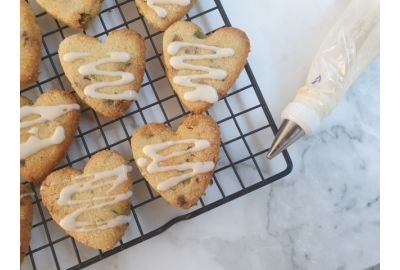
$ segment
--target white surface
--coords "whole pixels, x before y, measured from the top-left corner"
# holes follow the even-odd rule
[[[316,136],[302,141],[289,149],[294,165],[293,173],[284,179],[194,219],[178,224],[159,236],[130,248],[88,269],[280,269],[362,269],[379,262],[379,61],[375,61],[354,85],[336,110],[323,124]],[[295,0],[275,1],[250,0],[243,2],[223,0],[226,11],[233,25],[246,30],[252,42],[252,50],[249,61],[269,106],[278,124],[281,110],[294,96],[296,89],[303,83],[313,56],[324,35],[348,1],[344,0],[299,1]]]

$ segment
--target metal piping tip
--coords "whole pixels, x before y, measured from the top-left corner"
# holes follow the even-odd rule
[[[279,154],[293,143],[303,136],[305,135],[305,133],[303,129],[298,125],[295,122],[285,119],[282,123],[274,140],[268,152],[266,157],[269,159],[273,158]]]

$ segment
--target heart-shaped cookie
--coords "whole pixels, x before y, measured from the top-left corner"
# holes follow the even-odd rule
[[[43,182],[41,186],[41,195],[43,203],[48,210],[54,220],[70,235],[80,242],[86,245],[97,249],[108,250],[112,248],[122,237],[126,229],[131,218],[130,211],[133,183],[131,174],[132,168],[128,163],[119,153],[108,150],[104,150],[93,155],[85,166],[83,173],[76,169],[69,167],[58,170],[50,174]]]
[[[33,104],[27,97],[20,96],[20,174],[29,181],[38,182],[45,178],[50,172],[61,160],[65,155],[74,138],[79,123],[80,113],[80,108],[76,100],[73,95],[61,90],[52,90],[41,95]]]
[[[97,112],[108,117],[118,117],[124,114],[127,109],[132,105],[132,101],[138,98],[138,93],[140,89],[144,74],[145,64],[145,48],[144,39],[137,33],[131,30],[125,29],[112,32],[104,43],[100,42],[96,38],[82,34],[73,35],[68,37],[61,42],[59,49],[59,55],[61,63],[67,77],[80,98]]]
[[[31,237],[31,231],[33,215],[32,192],[26,186],[21,184],[20,187],[20,262],[21,264],[25,256],[29,249],[29,245]]]
[[[35,16],[29,4],[24,0],[20,0],[20,83],[23,85],[35,82],[37,80],[39,73],[39,65],[41,61],[41,51],[42,39],[39,27],[37,24]]]
[[[146,19],[152,26],[161,31],[163,31],[169,27],[170,25],[179,20],[186,14],[189,12],[189,11],[198,0],[134,0],[137,6],[139,11]]]
[[[93,19],[100,13],[102,5],[103,0],[37,0],[37,3],[48,13],[58,20],[59,20],[66,24],[72,28],[79,28],[86,29],[92,19]]]
[[[131,141],[132,148],[135,161],[141,173],[154,189],[159,192],[164,199],[171,204],[186,209],[196,204],[198,200],[204,193],[207,187],[211,182],[214,168],[219,159],[220,135],[218,126],[211,117],[203,115],[193,115],[186,118],[175,132],[170,128],[162,124],[150,124],[140,127],[133,135]]]
[[[246,62],[250,47],[249,41],[245,33],[238,29],[230,27],[224,27],[207,37],[196,24],[189,22],[179,21],[168,28],[164,34],[163,41],[163,52],[167,74],[169,80],[180,99],[191,112],[198,113],[204,112],[221,98],[225,96],[240,74]]]

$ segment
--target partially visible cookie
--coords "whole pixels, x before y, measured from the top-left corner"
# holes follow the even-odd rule
[[[73,95],[61,90],[52,90],[43,94],[33,103],[27,98],[21,95],[20,99],[20,172],[23,177],[29,181],[38,182],[44,179],[50,172],[61,160],[65,155],[74,138],[79,123],[80,115],[80,107]]]
[[[193,115],[186,118],[175,132],[170,128],[162,124],[150,124],[140,127],[132,136],[131,142],[133,154],[137,165],[141,173],[153,188],[169,203],[175,206],[186,209],[196,204],[199,199],[204,193],[207,187],[211,182],[214,168],[219,159],[220,138],[220,134],[218,125],[211,117],[203,115]]]
[[[29,249],[29,245],[31,237],[31,231],[33,216],[32,193],[30,189],[26,186],[21,184],[20,187],[20,264],[22,262]]]
[[[43,203],[48,210],[54,220],[70,235],[80,242],[86,245],[97,249],[108,250],[112,248],[122,237],[126,229],[131,218],[130,213],[131,200],[133,185],[131,173],[132,168],[129,166],[127,161],[118,153],[113,151],[106,150],[98,153],[91,157],[84,169],[83,173],[76,169],[69,167],[58,170],[50,174],[41,185],[41,195]]]
[[[161,31],[166,30],[170,25],[179,20],[186,14],[189,12],[189,11],[198,0],[134,0],[137,6],[139,11],[153,27]]]
[[[59,55],[62,66],[68,78],[77,94],[83,101],[97,112],[108,117],[117,117],[122,116],[125,112],[132,105],[132,101],[138,98],[138,93],[140,89],[144,74],[145,64],[145,48],[144,39],[137,33],[131,30],[125,29],[115,31],[109,34],[107,40],[103,43],[93,37],[82,34],[73,35],[68,37],[61,42],[59,49]]]
[[[20,83],[23,85],[35,82],[37,80],[39,73],[39,65],[41,61],[41,51],[42,39],[39,27],[36,22],[36,18],[29,4],[24,0],[20,0]]]
[[[191,111],[195,113],[200,113],[205,111],[220,99],[225,96],[240,74],[246,63],[248,54],[250,50],[250,43],[245,33],[237,28],[227,27],[222,28],[208,36],[203,33],[199,26],[190,22],[179,21],[170,26],[164,33],[163,42],[163,52],[165,63],[167,76],[173,88],[185,106]]]
[[[89,25],[90,21],[92,20],[100,13],[102,5],[103,0],[37,0],[37,3],[47,12],[57,19],[66,24],[72,28],[79,28],[86,29]]]

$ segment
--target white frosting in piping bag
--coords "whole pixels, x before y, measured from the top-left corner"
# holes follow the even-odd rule
[[[199,174],[208,172],[214,170],[215,164],[213,161],[197,162],[185,162],[177,164],[177,165],[161,166],[160,162],[190,153],[200,151],[210,147],[210,143],[208,140],[188,139],[173,141],[167,141],[162,143],[143,146],[143,153],[152,159],[149,163],[145,158],[140,158],[137,162],[140,167],[148,166],[146,168],[149,173],[156,173],[176,170],[179,171],[190,171],[167,179],[158,184],[157,189],[160,191],[167,191],[178,184]],[[165,156],[157,154],[161,151],[175,145],[179,145],[180,144],[194,144],[191,148],[181,151],[175,151],[168,155]]]
[[[62,126],[58,126],[55,130],[52,136],[48,138],[42,139],[36,136],[30,136],[26,142],[20,144],[20,160],[24,160],[25,159],[31,155],[39,151],[52,145],[59,144],[64,141],[65,137],[65,134],[64,129]]]
[[[183,75],[174,77],[173,82],[182,86],[194,88],[194,91],[189,91],[184,94],[185,99],[192,102],[201,101],[212,103],[216,103],[218,100],[218,94],[216,89],[209,85],[197,83],[194,83],[193,80],[200,79],[205,79],[224,80],[229,75],[226,71],[222,69],[193,64],[186,63],[186,61],[191,60],[216,59],[233,56],[236,52],[231,48],[221,48],[202,44],[177,41],[169,44],[167,50],[168,54],[173,55],[170,59],[171,66],[176,69],[186,69],[205,72],[203,74]],[[186,47],[191,47],[209,50],[214,52],[207,54],[200,55],[192,54],[188,54],[177,56],[179,50]]]
[[[324,119],[338,104],[342,97],[359,75],[373,59],[379,55],[380,51],[380,0],[351,0],[347,7],[336,23],[328,33],[315,56],[310,68],[305,85],[300,88],[293,102],[288,104],[282,113],[282,119],[287,119],[294,122],[302,128],[308,136],[313,134],[318,128],[322,119]]]
[[[105,206],[112,205],[130,199],[132,195],[131,191],[126,192],[126,193],[102,196],[98,196],[85,200],[78,200],[73,198],[74,194],[105,187],[110,186],[107,190],[108,194],[117,187],[127,181],[129,181],[128,173],[132,171],[132,167],[127,165],[122,165],[113,169],[92,174],[84,174],[76,177],[72,180],[79,181],[66,186],[60,191],[60,196],[56,203],[60,205],[83,205],[67,215],[60,221],[60,225],[66,230],[83,232],[87,231],[108,229],[117,226],[128,223],[130,219],[130,215],[119,215],[116,217],[107,221],[81,221],[77,220],[80,215],[88,211],[101,208]],[[97,201],[103,201],[97,204],[92,204]]]
[[[98,89],[109,87],[116,87],[125,85],[133,82],[135,78],[133,74],[128,72],[120,71],[109,71],[101,70],[97,68],[100,65],[111,63],[124,63],[129,62],[130,58],[130,54],[125,52],[107,52],[108,57],[102,58],[96,61],[83,65],[79,66],[78,72],[82,75],[95,75],[115,77],[119,77],[121,79],[116,80],[99,82],[95,82],[86,86],[84,89],[84,94],[90,97],[99,99],[118,100],[133,100],[138,99],[138,95],[136,91],[132,90],[127,90],[120,93],[103,93],[98,91]],[[63,59],[67,62],[71,62],[91,55],[90,53],[82,52],[71,52],[64,55]]]
[[[157,14],[159,17],[164,18],[168,15],[168,11],[165,9],[159,6],[156,5],[159,4],[174,4],[182,6],[186,6],[190,4],[190,0],[147,0],[147,5],[153,9]]]

